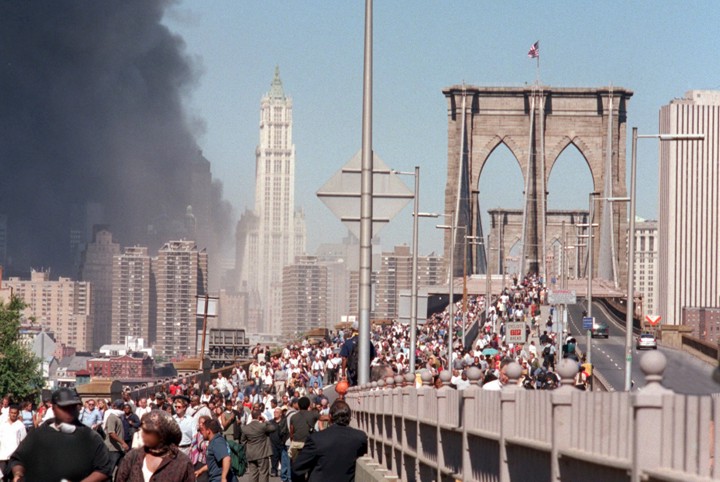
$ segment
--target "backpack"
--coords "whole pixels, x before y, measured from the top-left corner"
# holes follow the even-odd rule
[[[226,441],[230,450],[231,456],[231,468],[234,474],[239,477],[245,474],[248,464],[246,456],[245,447],[241,444],[238,443],[233,440],[227,439]]]
[[[359,343],[357,338],[353,338],[354,342],[353,341],[352,347],[348,356],[346,365],[349,371],[354,372],[352,373],[357,373],[359,362]]]

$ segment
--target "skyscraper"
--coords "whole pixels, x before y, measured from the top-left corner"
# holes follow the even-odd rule
[[[99,349],[102,345],[111,343],[111,328],[113,305],[113,257],[120,253],[120,245],[112,241],[112,234],[105,226],[93,226],[93,241],[86,246],[81,258],[80,273],[80,280],[90,282],[93,289],[93,293],[91,310],[94,323],[93,332],[92,349]]]
[[[634,281],[635,291],[641,294],[643,302],[643,315],[657,315],[658,287],[657,278],[658,256],[658,244],[657,240],[658,232],[658,225],[657,221],[647,220],[637,218],[635,228],[635,252]]]
[[[208,287],[208,257],[206,251],[199,251],[194,241],[170,241],[160,249],[152,267],[155,280],[157,301],[156,336],[154,347],[158,356],[168,358],[194,356],[196,351],[197,320],[196,315],[196,296],[206,294]]]
[[[685,140],[660,142],[659,290],[658,301],[662,323],[681,324],[682,309],[688,307],[720,307],[720,161],[718,151],[720,140],[720,91],[693,90],[686,93],[684,98],[674,100],[660,109],[660,134],[704,133],[705,141],[691,141]]]
[[[114,256],[110,272],[113,281],[112,298],[112,335],[110,343],[121,344],[125,342],[125,336],[131,336],[144,339],[149,343],[155,338],[150,328],[150,319],[156,315],[151,312],[151,260],[146,247],[126,247],[121,254]]]
[[[38,271],[32,270],[30,280],[22,280],[17,277],[11,277],[4,284],[5,288],[10,288],[14,294],[27,305],[24,311],[26,318],[34,318],[36,322],[53,332],[58,342],[81,351],[88,351],[92,342],[91,289],[90,283],[75,281],[68,278],[61,277],[56,281],[50,281],[50,271]]]
[[[269,92],[261,98],[259,144],[256,149],[255,203],[254,212],[246,211],[238,222],[236,271],[239,281],[239,288],[258,295],[249,299],[259,299],[261,307],[250,307],[250,311],[260,313],[257,331],[279,335],[282,301],[282,279],[283,267],[292,263],[297,256],[305,253],[305,229],[302,211],[295,211],[294,198],[295,162],[295,147],[292,141],[292,99],[285,94],[277,67]]]
[[[396,319],[399,314],[399,295],[402,290],[410,290],[412,283],[412,256],[409,245],[396,246],[392,252],[383,252],[377,278],[377,285],[375,309],[373,315],[373,319]],[[444,261],[442,257],[433,254],[418,257],[418,287],[437,285],[444,283]]]
[[[317,257],[311,256],[301,256],[296,259],[295,263],[285,266],[283,270],[282,327],[282,335],[289,337],[296,337],[314,328],[333,328],[328,322],[327,312],[328,276],[328,268],[318,263]]]

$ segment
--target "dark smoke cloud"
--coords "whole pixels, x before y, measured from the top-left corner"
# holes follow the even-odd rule
[[[72,262],[68,255],[72,206],[100,203],[104,210],[104,220],[122,244],[148,243],[147,227],[161,219],[182,219],[190,199],[191,169],[199,151],[183,108],[183,97],[197,80],[197,72],[185,53],[183,40],[160,24],[168,2],[156,0],[90,1],[51,1],[0,1],[0,212],[9,215],[9,252],[18,270],[33,266],[52,266],[56,272],[71,270]],[[227,214],[227,205],[215,191],[211,211]],[[214,226],[222,232],[226,226]]]

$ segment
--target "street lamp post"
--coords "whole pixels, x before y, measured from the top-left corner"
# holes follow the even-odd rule
[[[463,308],[462,345],[464,350],[466,339],[466,329],[468,313],[467,302],[467,260],[467,256],[468,246],[478,245],[482,245],[482,242],[475,241],[482,238],[475,236],[466,235],[464,238],[464,247],[463,270]],[[459,229],[466,229],[465,226],[458,226]]]
[[[419,212],[420,174],[420,166],[415,166],[414,172],[406,172],[391,170],[391,173],[402,175],[410,175],[414,176],[414,196],[413,219],[412,248],[412,268],[411,291],[410,322],[410,343],[409,366],[409,373],[415,373],[417,338],[418,308],[418,284],[417,280],[418,276],[419,236],[419,218],[426,217],[436,218],[440,215],[433,213],[423,213]]]
[[[420,170],[419,166],[415,166],[415,182],[413,215],[412,254],[412,268],[411,291],[410,324],[410,345],[409,368],[409,373],[415,373],[417,334],[418,302],[418,285],[417,281],[418,271],[418,252],[419,194],[419,190]]]
[[[455,220],[455,214],[453,210],[448,214],[444,214],[445,217],[450,217],[451,221],[451,225],[438,225],[437,228],[444,229],[450,229],[451,233],[450,257],[448,273],[449,285],[449,302],[448,309],[449,313],[448,334],[447,336],[448,340],[447,354],[448,352],[447,369],[451,369],[452,363],[453,341],[454,315],[454,263],[456,235],[457,226]]]
[[[632,134],[631,173],[630,194],[630,202],[628,252],[628,266],[626,316],[626,331],[625,348],[626,356],[625,391],[630,391],[632,383],[632,344],[634,309],[634,288],[635,234],[636,199],[637,149],[637,139],[642,138],[655,138],[661,141],[688,140],[705,140],[705,134],[664,134],[638,135],[636,126],[632,128]]]

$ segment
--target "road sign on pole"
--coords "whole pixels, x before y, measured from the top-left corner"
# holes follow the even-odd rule
[[[553,289],[548,291],[548,303],[552,305],[562,304],[567,305],[572,305],[577,303],[576,291],[572,290]]]
[[[583,317],[583,329],[586,330],[590,330],[593,328],[594,322],[594,317]]]
[[[361,154],[359,151],[317,191],[316,195],[355,236],[360,237],[361,165]],[[372,231],[374,237],[382,228],[409,203],[415,195],[407,186],[384,162],[377,154],[373,153],[373,208]]]
[[[525,324],[522,322],[509,322],[506,326],[506,343],[524,344],[526,341],[526,335]]]
[[[650,325],[655,326],[658,324],[661,319],[662,318],[658,315],[646,315],[646,320]]]

